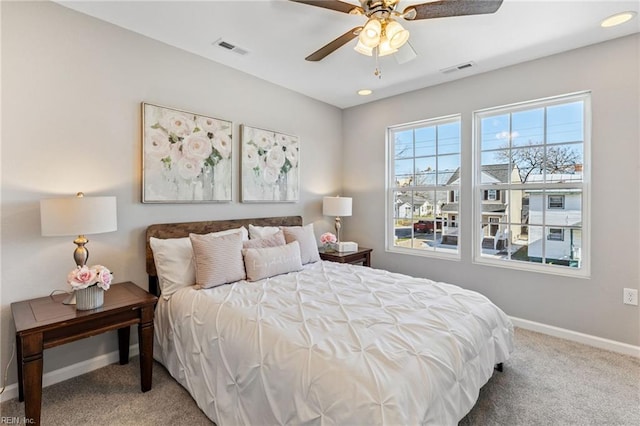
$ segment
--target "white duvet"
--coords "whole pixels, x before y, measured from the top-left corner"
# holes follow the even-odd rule
[[[189,392],[206,415],[220,426],[233,425],[325,424],[454,425],[473,407],[480,389],[493,374],[495,364],[506,361],[512,348],[513,327],[507,316],[484,296],[455,286],[364,267],[327,262],[317,262],[300,271],[252,283],[243,281],[206,290],[181,289],[168,300],[161,299],[156,310],[154,355]]]

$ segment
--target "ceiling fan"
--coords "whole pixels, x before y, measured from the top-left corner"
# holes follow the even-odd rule
[[[434,0],[406,7],[402,12],[395,11],[399,0],[360,0],[360,6],[337,0],[322,0],[312,1],[290,0],[292,1],[354,15],[362,15],[369,19],[364,25],[353,28],[305,58],[308,61],[319,61],[358,36],[358,42],[354,50],[362,54],[372,56],[375,52],[376,56],[384,56],[395,52],[409,40],[409,31],[403,28],[397,19],[402,18],[409,21],[427,19],[480,14],[488,14],[496,12],[504,0]]]

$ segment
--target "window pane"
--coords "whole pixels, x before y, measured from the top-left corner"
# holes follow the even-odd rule
[[[439,155],[454,153],[460,153],[460,122],[455,122],[438,126],[438,139],[437,146]]]
[[[584,159],[582,144],[568,144],[564,145],[558,145],[548,146],[546,152],[546,182],[579,182],[583,180],[583,172],[582,167]]]
[[[548,199],[549,207],[546,212],[545,219],[545,224],[550,225],[573,226],[581,226],[582,220],[582,195],[580,190],[565,190],[563,195],[549,195]],[[562,203],[563,208],[555,208],[550,205],[552,201],[556,203]]]
[[[394,132],[394,141],[395,159],[409,158],[413,156],[413,130]]]
[[[436,126],[431,126],[429,127],[419,128],[415,129],[415,156],[418,157],[430,155],[436,155]]]
[[[501,163],[490,163],[481,165],[480,176],[480,181],[485,184],[492,183],[498,184],[501,183],[509,183],[513,177],[518,178],[517,171],[511,170],[508,162],[503,162]]]
[[[505,114],[481,119],[481,133],[480,137],[481,141],[481,150],[504,148],[509,146],[509,114]]]
[[[512,114],[512,147],[516,147],[532,145],[538,145],[544,143],[544,108],[538,108],[536,109],[528,110]]]
[[[578,266],[579,258],[581,250],[581,240],[582,232],[580,228],[563,228],[547,228],[547,238],[544,255],[545,263],[550,264],[554,264],[564,266]]]
[[[459,176],[458,170],[460,166],[461,159],[459,153],[454,155],[448,155],[438,156],[438,178],[437,185],[443,185],[453,183]]]
[[[405,186],[412,185],[414,180],[413,171],[413,159],[407,159],[403,160],[395,160],[395,185],[401,187]]]
[[[435,185],[436,183],[436,157],[426,157],[422,158],[415,158],[415,181],[413,184],[414,186]]]
[[[547,107],[547,143],[556,143],[584,141],[584,102],[580,101],[561,105]]]

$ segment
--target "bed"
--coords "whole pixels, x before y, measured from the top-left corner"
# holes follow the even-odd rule
[[[427,424],[442,425],[457,424],[475,404],[481,388],[508,358],[513,346],[513,327],[508,317],[484,296],[456,286],[355,265],[316,261],[304,264],[300,270],[253,281],[242,280],[206,289],[187,286],[159,299],[155,316],[154,356],[191,395],[206,415],[218,425],[261,424],[378,424],[401,425]],[[150,241],[183,239],[192,234],[206,234],[249,226],[302,227],[301,216],[153,225],[147,228],[147,268],[150,291],[160,295],[154,253],[160,256],[160,250],[151,249]]]

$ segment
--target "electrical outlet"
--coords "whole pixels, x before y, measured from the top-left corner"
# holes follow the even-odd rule
[[[638,291],[639,290],[635,289],[624,288],[623,291],[623,303],[625,304],[638,306]]]

